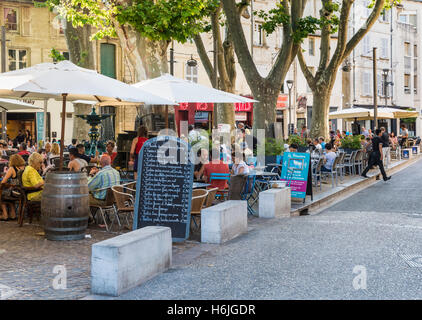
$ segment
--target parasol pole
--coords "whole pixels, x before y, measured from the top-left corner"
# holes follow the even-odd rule
[[[65,94],[62,94],[63,99],[62,112],[62,118],[61,131],[60,150],[60,158],[59,165],[60,169],[58,170],[62,170],[63,166],[64,159],[63,158],[64,144],[65,130],[66,110],[66,99],[68,94],[67,93],[63,93]]]

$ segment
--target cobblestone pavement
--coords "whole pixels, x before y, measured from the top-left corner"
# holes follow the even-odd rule
[[[92,237],[77,241],[48,241],[43,235],[43,228],[35,221],[32,225],[25,223],[21,229],[14,220],[7,222],[0,222],[0,299],[26,300],[31,299],[77,299],[90,295],[90,261],[92,244],[116,236],[118,233],[108,233],[104,231],[92,228],[88,229],[87,234]],[[58,273],[53,273],[53,268],[58,265],[65,265],[67,276],[67,289],[56,290],[52,287],[54,279],[58,277]],[[189,241],[182,244],[173,244],[173,255],[198,244],[195,242]]]

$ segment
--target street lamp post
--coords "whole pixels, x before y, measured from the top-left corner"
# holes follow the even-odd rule
[[[288,133],[289,135],[293,134],[293,132],[291,120],[291,91],[293,86],[293,82],[292,80],[288,80],[286,81],[289,92],[289,116]]]
[[[389,106],[388,105],[388,85],[390,84],[387,80],[389,72],[389,69],[383,69],[383,75],[384,89],[385,107]]]

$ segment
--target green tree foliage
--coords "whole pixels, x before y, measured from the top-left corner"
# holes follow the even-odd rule
[[[75,26],[82,26],[86,24],[94,26],[97,30],[92,39],[100,39],[106,36],[116,36],[114,20],[123,25],[128,25],[145,37],[155,41],[164,40],[176,40],[183,43],[197,34],[203,31],[207,25],[203,19],[218,5],[218,0],[135,0],[131,1],[115,0],[106,1],[100,0],[47,0],[47,4],[52,8],[57,10],[60,15],[64,17]]]

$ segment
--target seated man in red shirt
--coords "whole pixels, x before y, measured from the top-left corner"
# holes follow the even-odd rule
[[[226,164],[221,160],[220,159],[220,153],[218,149],[213,149],[212,152],[212,161],[204,165],[203,177],[206,182],[211,184],[210,188],[213,188],[218,187],[219,190],[223,190],[228,188],[227,180],[212,180],[210,183],[209,180],[212,172],[213,173],[224,173],[228,174],[230,173],[229,169],[228,164]]]
[[[27,151],[27,146],[25,142],[22,142],[20,145],[19,149],[21,150],[17,153],[22,156],[23,155],[30,155],[31,153]]]

